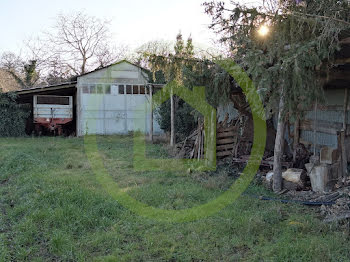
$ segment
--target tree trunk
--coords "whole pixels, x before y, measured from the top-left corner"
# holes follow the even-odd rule
[[[280,192],[282,189],[282,167],[281,163],[283,154],[284,136],[285,125],[285,121],[283,118],[285,103],[284,98],[285,100],[283,89],[282,90],[281,95],[279,103],[279,108],[278,119],[276,137],[275,141],[274,154],[273,178],[273,191],[276,192]]]
[[[174,100],[173,91],[171,91],[171,95],[170,99],[171,103],[171,131],[170,142],[170,146],[174,146],[175,144],[175,105]]]
[[[84,54],[83,56],[81,68],[81,74],[85,74],[85,70],[87,59]]]

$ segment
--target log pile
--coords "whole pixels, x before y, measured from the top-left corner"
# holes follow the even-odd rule
[[[196,159],[200,159],[204,157],[204,128],[203,123],[199,122],[197,129],[183,141],[177,144],[176,145],[177,154],[177,158]]]
[[[240,120],[236,119],[228,122],[226,117],[225,120],[217,124],[216,145],[217,159],[221,159],[229,157],[236,163],[243,163],[247,162],[251,150],[252,142],[246,135],[244,130],[249,128],[240,127]],[[198,127],[183,141],[176,144],[176,158],[195,159],[199,159],[204,158],[205,149],[204,142],[205,141],[204,126],[202,122],[199,122]],[[262,164],[269,167],[273,161],[267,161]],[[289,163],[284,165],[289,167]]]
[[[230,158],[235,164],[245,164],[248,160],[252,161],[250,154],[252,145],[252,139],[250,138],[251,126],[245,126],[246,123],[239,118],[229,121],[227,116],[221,123],[217,123],[216,146],[216,155],[218,160],[225,158]],[[204,126],[202,122],[199,122],[198,127],[183,141],[176,144],[176,158],[195,159],[200,159],[204,158],[205,151],[204,140],[205,142]],[[261,162],[261,158],[256,160],[263,166],[271,168],[273,165],[273,157],[267,158],[265,157]],[[293,167],[291,162],[283,162],[282,165],[287,168]]]

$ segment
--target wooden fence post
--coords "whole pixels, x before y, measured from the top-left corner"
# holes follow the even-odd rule
[[[150,121],[149,125],[150,123],[149,139],[152,143],[153,141],[153,88],[151,84],[149,89],[150,101]]]
[[[170,142],[170,146],[174,146],[175,144],[175,110],[174,99],[173,92],[173,88],[172,86],[170,99],[171,103],[171,131]]]
[[[347,168],[347,157],[346,150],[345,141],[347,130],[347,116],[348,98],[348,90],[349,89],[345,88],[344,95],[344,114],[343,125],[343,129],[341,133],[341,142],[342,148],[341,146],[342,163],[343,175],[344,177],[348,175]]]

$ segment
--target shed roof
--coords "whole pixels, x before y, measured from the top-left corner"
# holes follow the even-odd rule
[[[108,65],[103,67],[96,68],[95,70],[82,74],[76,77],[86,76],[85,75],[101,70],[105,69],[111,66],[117,65],[122,63],[125,62],[132,65],[137,67],[146,72],[150,72],[149,70],[142,67],[129,61],[124,59],[124,60],[119,61]]]
[[[62,89],[75,87],[77,83],[77,81],[69,81],[71,82],[67,82],[59,84],[46,86],[39,87],[35,87],[28,89],[23,89],[15,91],[18,95],[31,94],[39,93],[41,92],[52,91]],[[84,76],[97,71],[125,62],[132,65],[137,67],[146,72],[150,72],[150,71],[140,66],[130,62],[126,60],[122,60],[104,67],[101,67],[89,72],[80,75],[76,77],[79,77]],[[148,83],[156,87],[161,87],[165,85],[159,84]]]
[[[23,89],[16,91],[14,92],[19,95],[30,94],[39,93],[45,91],[52,91],[62,89],[70,88],[75,87],[77,82],[75,81],[71,82],[69,82],[53,85],[46,86],[40,87],[35,87],[28,89]]]

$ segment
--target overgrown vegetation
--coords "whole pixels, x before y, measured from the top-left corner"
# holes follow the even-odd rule
[[[17,73],[14,68],[8,69],[7,68],[7,72],[11,74],[12,76],[20,86],[22,89],[26,89],[34,87],[34,85],[38,82],[39,78],[37,70],[37,61],[35,60],[31,60],[28,64],[24,64],[22,71],[23,71],[22,74]]]
[[[0,137],[21,136],[25,135],[25,129],[26,121],[30,113],[30,108],[25,105],[20,105],[16,103],[16,95],[10,92],[8,93],[2,93],[0,89]]]
[[[183,224],[161,223],[140,217],[126,209],[104,192],[96,180],[84,153],[83,140],[79,138],[67,139],[51,137],[42,138],[0,138],[0,261],[239,261],[346,261],[350,260],[349,234],[335,225],[328,225],[321,222],[315,210],[294,204],[282,204],[278,202],[268,202],[242,195],[238,201],[211,217]],[[235,179],[226,172],[184,174],[180,172],[169,173],[157,172],[137,172],[133,170],[132,159],[132,137],[98,137],[99,149],[107,169],[117,182],[120,188],[138,200],[155,207],[169,209],[179,209],[191,207],[206,202],[222,193]],[[147,155],[155,157],[167,157],[160,145],[147,145]],[[247,191],[256,194],[267,194],[260,186],[252,185]]]
[[[287,118],[292,122],[317,101],[323,102],[323,85],[327,78],[320,75],[327,75],[336,51],[339,50],[341,38],[350,34],[350,2],[346,0],[265,0],[262,7],[253,7],[242,5],[237,1],[231,1],[229,6],[219,1],[210,1],[205,3],[206,12],[212,17],[212,23],[210,27],[215,30],[221,37],[221,41],[228,46],[233,57],[250,75],[265,105],[268,115],[278,114],[277,128],[274,153],[274,170],[273,189],[277,192],[282,190],[282,182],[281,159],[283,155],[284,131]]]
[[[182,35],[178,33],[174,47],[174,51],[156,48],[148,49],[143,51],[142,55],[146,67],[150,68],[153,74],[152,79],[157,83],[169,83],[174,81],[178,85],[182,85],[191,90],[195,86],[204,86],[207,100],[212,106],[216,107],[220,104],[224,104],[230,101],[231,88],[236,86],[233,78],[219,66],[212,61],[206,58],[199,58],[194,49],[191,36],[188,38],[186,43],[182,40]],[[198,119],[202,117],[198,112],[191,107],[183,100],[175,95],[174,97],[175,111],[175,124],[176,136],[181,140],[190,134],[197,125]],[[170,130],[170,101],[166,101],[158,110],[158,121],[162,129],[169,132]]]
[[[183,141],[197,126],[197,121],[196,117],[198,114],[193,108],[182,99],[178,99],[176,107],[175,124],[176,135],[177,141]],[[160,128],[166,132],[171,132],[171,124],[170,99],[162,104],[158,109],[157,107],[157,111],[156,119],[160,126]]]
[[[174,53],[169,50],[167,54],[163,52],[161,56],[153,52],[154,50],[145,50],[140,55],[148,61],[148,65],[151,69],[152,73],[151,80],[157,83],[170,83],[171,81],[175,81],[179,83],[183,83],[187,82],[184,76],[184,71],[189,70],[191,72],[192,68],[188,60],[194,57],[194,49],[191,36],[189,37],[186,44],[183,41],[181,33],[179,33],[176,39],[176,43],[174,46]],[[174,122],[177,139],[182,140],[191,133],[196,126],[198,115],[193,108],[186,103],[183,99],[174,95],[174,107],[176,112]],[[157,120],[163,130],[167,132],[171,132],[171,103],[169,99],[159,107],[156,112],[157,114]]]
[[[272,113],[279,112],[279,100],[283,95],[285,104],[283,110],[285,115],[294,116],[304,110],[308,110],[317,98],[322,103],[323,95],[321,73],[326,73],[328,68],[332,67],[332,60],[336,51],[340,49],[339,42],[342,37],[350,35],[350,5],[348,0],[265,0],[263,6],[253,7],[242,5],[236,1],[230,1],[230,5],[219,1],[212,1],[205,3],[206,13],[210,15],[212,19],[211,27],[221,37],[221,41],[229,47],[232,56],[250,75],[267,107]],[[261,35],[259,31],[263,25],[268,30],[265,35]]]

